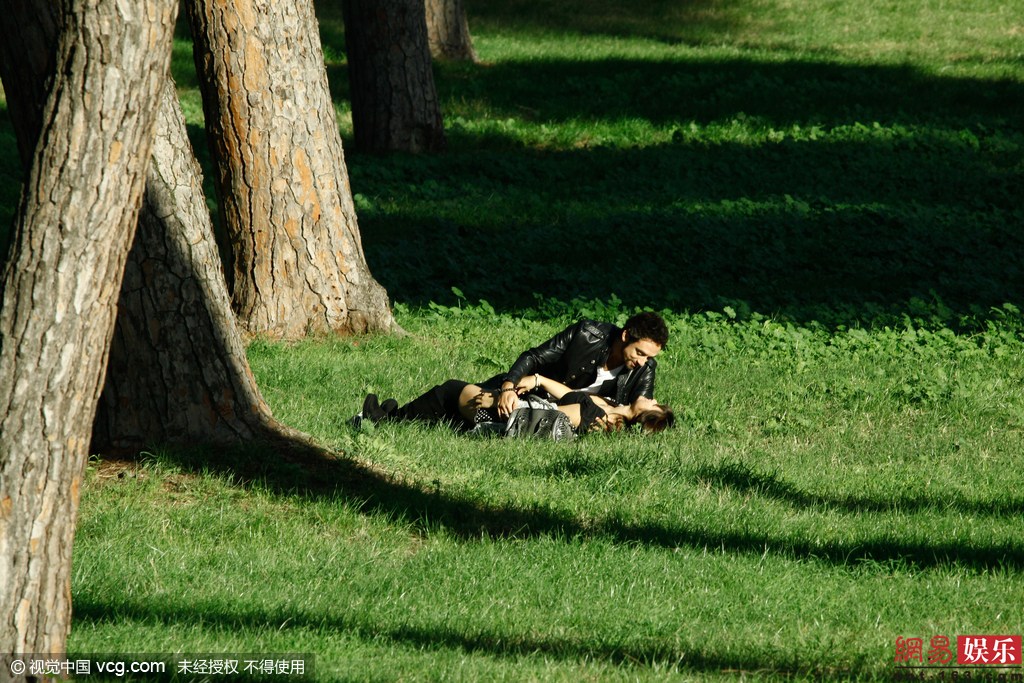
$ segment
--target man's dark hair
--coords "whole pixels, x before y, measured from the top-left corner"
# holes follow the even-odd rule
[[[653,312],[643,312],[630,317],[625,323],[624,328],[627,333],[627,343],[647,339],[657,344],[663,348],[667,345],[669,334],[668,328],[661,316]]]

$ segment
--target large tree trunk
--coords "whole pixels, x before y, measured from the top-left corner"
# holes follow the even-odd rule
[[[66,4],[57,55],[54,82],[19,210],[11,254],[4,271],[0,332],[0,578],[0,653],[63,653],[70,620],[70,563],[79,492],[97,400],[101,389],[125,261],[138,216],[159,94],[167,75],[176,8],[175,0],[88,0]]]
[[[232,301],[243,330],[275,338],[297,338],[312,333],[386,331],[395,329],[385,290],[372,278],[363,253],[333,104],[329,90],[312,0],[187,0],[205,109],[207,130],[218,172],[217,184],[223,216],[232,247]]]
[[[311,446],[309,438],[274,421],[254,381],[231,308],[202,187],[201,173],[186,136],[185,125],[171,79],[164,85],[139,225],[126,267],[104,390],[97,410],[91,452],[133,452],[159,444],[234,443],[256,440],[275,443],[290,451]],[[27,170],[38,135],[49,82],[53,74],[53,57],[60,18],[60,7],[34,0],[12,0],[11,12],[0,13],[0,35],[18,35],[18,41],[0,41],[0,69],[20,148],[30,150],[24,161]]]
[[[173,82],[169,78],[164,89],[139,226],[126,268],[106,382],[95,424],[92,449],[102,452],[135,451],[157,444],[227,443],[260,439],[277,429],[255,383],[233,315],[202,185],[201,173],[191,149]]]
[[[464,7],[463,0],[425,0],[426,22],[430,52],[435,59],[464,60],[476,63],[478,59],[472,43]]]
[[[446,145],[427,38],[424,0],[342,0],[355,144],[360,151],[373,152],[401,151],[410,152],[441,151]]]

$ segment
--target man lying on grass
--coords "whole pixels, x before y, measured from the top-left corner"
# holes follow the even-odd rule
[[[577,429],[617,429],[633,420],[643,420],[647,430],[659,431],[674,422],[671,411],[653,401],[656,364],[655,358],[668,342],[668,327],[657,313],[646,312],[632,316],[621,329],[609,323],[584,320],[567,328],[544,343],[521,354],[509,371],[476,385],[454,379],[438,385],[401,407],[391,398],[380,404],[375,394],[368,395],[357,419],[382,420],[417,420],[429,422],[445,421],[464,427],[471,426],[482,417],[478,411],[483,410],[496,420],[506,420],[525,398],[532,396],[556,400]]]

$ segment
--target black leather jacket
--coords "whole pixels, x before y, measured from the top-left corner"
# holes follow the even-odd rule
[[[613,341],[622,334],[622,329],[612,324],[587,320],[582,321],[567,328],[542,344],[523,353],[504,377],[506,381],[516,383],[524,376],[537,373],[576,389],[584,388],[592,384],[596,377],[598,368],[602,367],[609,355]],[[601,387],[597,394],[613,399],[620,404],[631,403],[640,396],[653,398],[656,364],[655,359],[649,358],[643,366],[630,371],[624,371]]]

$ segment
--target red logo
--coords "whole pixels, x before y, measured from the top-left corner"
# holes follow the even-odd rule
[[[897,637],[895,643],[895,663],[914,663],[925,664],[925,653],[927,657],[927,665],[948,665],[953,660],[953,654],[950,649],[950,642],[948,637],[943,635],[936,635],[931,638],[926,653],[924,649],[924,641],[920,638],[909,638]]]
[[[1020,665],[1022,661],[1022,637],[1018,635],[969,635],[965,636],[957,636],[957,664],[962,665]]]

